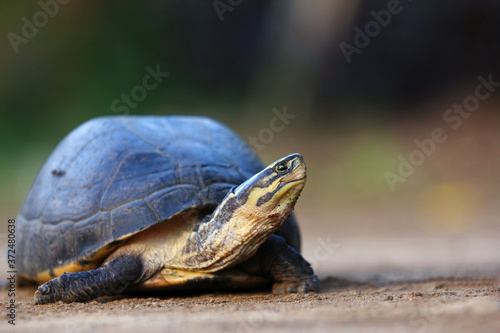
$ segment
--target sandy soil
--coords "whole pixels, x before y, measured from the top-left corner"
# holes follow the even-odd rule
[[[319,294],[274,296],[265,292],[225,293],[221,292],[194,296],[177,296],[118,298],[106,298],[83,304],[59,304],[35,306],[29,302],[34,288],[23,288],[20,293],[16,329],[43,331],[66,331],[70,332],[103,331],[136,332],[142,328],[147,328],[148,332],[183,331],[233,331],[242,332],[265,331],[299,331],[308,330],[327,331],[334,328],[338,329],[362,331],[426,332],[443,331],[455,332],[462,331],[486,331],[495,332],[500,326],[500,293],[497,280],[489,279],[436,279],[414,282],[381,283],[373,280],[362,283],[341,279],[329,278],[322,281],[322,290]]]
[[[34,288],[20,289],[18,315],[15,329],[35,331],[98,332],[105,331],[136,332],[145,327],[149,332],[208,331],[255,332],[260,331],[328,331],[332,330],[378,332],[445,332],[497,332],[500,327],[500,297],[499,282],[493,279],[479,278],[439,278],[420,281],[401,281],[389,283],[372,280],[361,283],[353,280],[329,278],[322,280],[322,291],[317,294],[274,296],[265,291],[237,293],[220,292],[200,295],[184,295],[153,297],[144,296],[127,298],[106,298],[83,304],[58,304],[34,306],[30,301]],[[2,330],[13,328],[2,322]]]

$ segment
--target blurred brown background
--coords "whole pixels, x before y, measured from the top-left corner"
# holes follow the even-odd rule
[[[495,0],[442,2],[428,1],[232,1],[129,1],[93,1],[60,3],[55,1],[3,1],[1,5],[0,102],[0,149],[1,155],[0,214],[5,238],[7,218],[14,218],[37,172],[56,144],[72,129],[92,117],[121,114],[194,114],[210,116],[226,123],[251,142],[266,163],[292,152],[302,152],[308,165],[309,181],[296,208],[304,235],[304,252],[320,274],[364,273],[400,267],[416,275],[420,269],[435,270],[437,275],[447,271],[441,267],[462,271],[500,269],[499,246],[500,132],[499,128],[500,78],[500,4]],[[144,89],[143,77],[157,69],[170,75],[159,78],[156,88]]]

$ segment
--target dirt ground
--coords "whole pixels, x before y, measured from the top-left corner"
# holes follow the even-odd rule
[[[269,331],[321,331],[400,332],[498,332],[500,325],[500,299],[499,282],[493,279],[479,278],[444,278],[428,279],[414,282],[402,281],[388,283],[372,280],[361,283],[352,280],[328,278],[322,280],[322,291],[317,294],[276,296],[263,291],[255,292],[233,293],[220,292],[200,295],[127,298],[106,298],[83,304],[59,304],[34,306],[30,301],[34,288],[20,290],[18,314],[15,328],[20,331],[83,332],[91,331],[96,332],[136,332],[145,327],[149,332],[212,331],[246,332]],[[3,322],[1,331],[14,329]]]
[[[276,296],[263,291],[238,293],[217,292],[203,295],[119,298],[106,298],[83,304],[59,304],[35,306],[30,302],[34,288],[21,290],[18,299],[20,303],[15,329],[32,331],[99,332],[111,331],[122,332],[137,332],[144,327],[150,332],[211,331],[249,332],[266,331],[329,331],[333,330],[371,332],[434,332],[438,331],[457,332],[497,332],[500,327],[500,299],[499,282],[493,279],[477,278],[444,278],[428,279],[415,282],[401,281],[388,283],[372,280],[361,283],[348,279],[327,278],[322,280],[322,291],[317,294]],[[13,329],[2,322],[2,330]]]

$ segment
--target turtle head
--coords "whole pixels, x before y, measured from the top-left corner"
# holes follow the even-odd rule
[[[191,253],[192,257],[189,262],[195,263],[197,270],[214,271],[240,263],[252,256],[261,244],[273,234],[284,222],[293,210],[295,204],[306,181],[306,167],[301,154],[292,154],[278,160],[267,167],[228,193],[222,202],[208,219],[201,220],[187,242],[185,253]],[[201,246],[204,251],[196,251]]]
[[[272,222],[277,219],[277,222],[283,222],[291,212],[306,182],[306,167],[302,155],[295,153],[282,158],[274,162],[239,186],[233,191],[236,199],[241,206],[243,211],[251,212],[263,218],[266,217]]]

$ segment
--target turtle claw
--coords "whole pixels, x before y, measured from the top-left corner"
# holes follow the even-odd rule
[[[34,299],[34,303],[37,304],[42,304],[55,302],[63,299],[62,295],[58,292],[57,291],[57,286],[55,286],[57,279],[53,279],[53,280],[47,282],[38,287],[37,291],[35,292]]]
[[[296,280],[289,280],[277,282],[273,285],[273,294],[299,293],[317,292],[319,289],[319,284],[316,275],[312,275],[302,279]]]
[[[51,300],[50,296],[46,295],[40,295],[39,291],[36,291],[34,297],[34,304],[37,305],[54,302],[54,301]]]
[[[38,287],[37,291],[36,291],[35,295],[39,294],[46,295],[50,293],[51,291],[51,289],[48,285],[47,287],[47,283]]]

